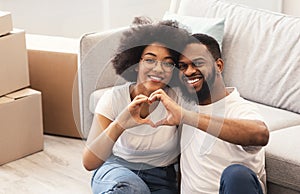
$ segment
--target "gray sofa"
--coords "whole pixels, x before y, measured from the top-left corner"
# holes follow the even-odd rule
[[[213,18],[225,18],[225,22],[222,49],[223,57],[225,61],[224,77],[226,85],[237,87],[243,97],[257,105],[265,118],[270,130],[270,140],[266,148],[266,162],[268,189],[268,193],[275,194],[292,194],[300,193],[300,78],[300,18],[247,7],[218,0],[173,0],[169,11],[182,15]],[[79,75],[81,130],[84,136],[88,134],[93,115],[93,110],[97,101],[103,92],[114,85],[125,81],[115,74],[109,62],[118,44],[121,33],[125,28],[105,32],[85,34],[81,39]]]

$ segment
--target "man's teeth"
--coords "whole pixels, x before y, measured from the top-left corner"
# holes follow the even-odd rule
[[[161,81],[163,79],[161,77],[151,76],[149,76],[150,78],[157,81]]]
[[[192,84],[200,80],[199,78],[195,78],[197,79],[187,80],[187,83]]]

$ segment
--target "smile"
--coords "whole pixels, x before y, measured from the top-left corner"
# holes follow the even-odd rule
[[[197,78],[192,80],[187,80],[186,82],[190,84],[192,84],[200,80],[201,79]]]
[[[163,78],[161,77],[151,75],[147,76],[153,81],[157,81],[158,82],[163,80]]]
[[[199,81],[203,78],[202,75],[196,75],[198,76],[186,77],[185,76],[184,81],[189,84],[194,84]]]

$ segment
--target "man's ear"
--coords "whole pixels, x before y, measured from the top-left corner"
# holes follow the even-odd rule
[[[219,57],[216,61],[217,71],[218,73],[222,73],[224,68],[224,61],[220,58]]]

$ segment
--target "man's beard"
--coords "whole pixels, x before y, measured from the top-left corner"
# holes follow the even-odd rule
[[[180,84],[180,88],[182,92],[183,96],[184,99],[189,102],[190,101],[199,104],[205,100],[209,99],[211,98],[211,94],[210,92],[213,84],[215,80],[216,75],[214,69],[211,78],[207,80],[203,78],[204,79],[203,82],[201,89],[198,91],[195,90],[195,89],[192,91],[189,90],[186,85],[182,83]]]

